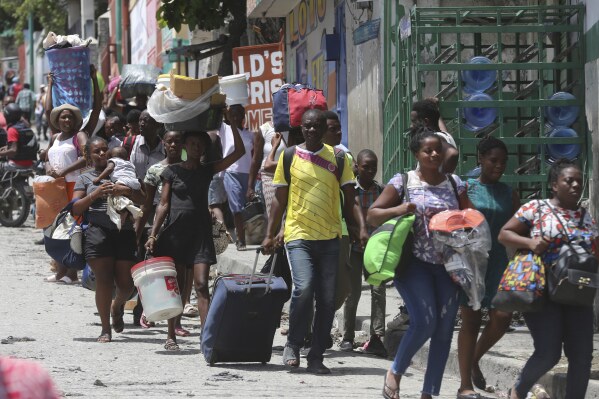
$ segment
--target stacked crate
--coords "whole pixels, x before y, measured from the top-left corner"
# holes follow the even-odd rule
[[[552,159],[548,156],[547,145],[575,145],[580,154],[577,159],[584,171],[588,173],[590,161],[590,141],[584,114],[585,75],[584,70],[584,5],[562,6],[414,8],[401,21],[391,35],[395,51],[386,53],[386,63],[393,62],[392,66],[386,65],[386,82],[387,94],[384,105],[384,176],[386,180],[395,173],[413,168],[415,162],[408,148],[411,106],[414,102],[432,96],[439,97],[442,116],[459,146],[460,160],[456,173],[466,177],[477,165],[476,146],[481,137],[490,134],[503,140],[508,145],[509,161],[503,180],[518,189],[523,200],[548,196],[547,175]],[[577,137],[547,137],[553,129],[546,119],[546,108],[550,107],[578,106],[580,114],[570,127],[577,133]],[[467,101],[469,95],[462,74],[474,70],[487,70],[496,71],[494,84],[483,92],[491,98],[484,101]],[[490,125],[478,130],[466,127],[464,112],[465,107],[494,108],[498,115]],[[568,92],[575,96],[565,99],[550,99],[556,92]],[[489,58],[489,64],[474,64],[469,61],[476,56]]]

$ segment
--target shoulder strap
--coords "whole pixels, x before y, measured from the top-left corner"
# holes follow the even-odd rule
[[[133,136],[129,136],[125,137],[122,143],[122,145],[126,150],[128,154],[129,158],[130,158],[135,141],[136,141],[137,135],[131,135]]]
[[[283,161],[283,166],[285,179],[288,185],[290,184],[291,179],[291,175],[290,170],[293,157],[295,153],[295,146],[290,146],[292,147],[289,147],[284,150]]]
[[[400,199],[400,203],[402,203],[406,202],[406,203],[410,202],[409,194],[408,189],[408,180],[409,178],[407,173],[402,173],[402,177],[403,191]]]
[[[584,220],[586,215],[586,208],[582,207],[581,208],[581,214],[578,226],[580,228],[582,228],[584,224]]]
[[[81,156],[80,145],[79,147],[78,136],[78,131],[73,137],[72,142],[73,140],[73,144],[76,149],[77,153],[77,157],[79,157]]]
[[[449,174],[446,175],[453,189],[455,196],[459,204],[459,196],[456,182],[452,175],[452,174],[447,173]]]
[[[340,183],[343,174],[345,162],[345,157],[346,153],[342,150],[340,149],[334,148],[335,156],[337,167],[337,178]]]

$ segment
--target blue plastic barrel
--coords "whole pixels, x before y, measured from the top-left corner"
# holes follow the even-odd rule
[[[547,144],[546,147],[547,157],[550,162],[560,160],[558,159],[565,158],[570,160],[574,160],[581,154],[581,146],[578,144]],[[562,137],[566,138],[571,137],[578,137],[577,133],[573,129],[566,127],[557,127],[549,133],[548,137],[554,137],[552,138]]]
[[[576,120],[579,113],[579,107],[574,105],[570,106],[547,106],[545,109],[545,116],[550,123],[555,126],[571,126]],[[566,92],[557,92],[548,99],[553,100],[576,100],[575,96]]]
[[[487,127],[494,122],[497,116],[497,108],[489,107],[485,108],[473,107],[463,108],[463,115],[466,121],[465,127],[469,130],[474,131]],[[484,93],[476,93],[467,98],[466,101],[493,101],[492,97]]]
[[[478,92],[482,92],[488,89],[495,83],[497,75],[497,71],[493,70],[466,70],[461,72],[462,80],[464,84],[464,91],[471,93]],[[482,56],[477,56],[470,59],[469,64],[492,64],[492,61],[486,57]]]

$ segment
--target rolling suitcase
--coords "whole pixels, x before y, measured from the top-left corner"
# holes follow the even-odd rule
[[[287,285],[281,277],[273,277],[271,268],[269,274],[255,274],[256,268],[261,248],[257,248],[252,274],[220,276],[216,279],[211,303],[201,337],[201,349],[207,363],[212,365],[218,362],[269,362],[271,358],[274,335],[280,320],[283,305],[287,298]]]

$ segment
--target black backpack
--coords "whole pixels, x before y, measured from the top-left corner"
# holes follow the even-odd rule
[[[39,144],[36,135],[32,129],[21,122],[17,122],[17,123],[9,127],[15,128],[19,134],[19,138],[17,144],[17,154],[11,159],[16,161],[31,160],[37,160],[37,156],[39,148]]]

